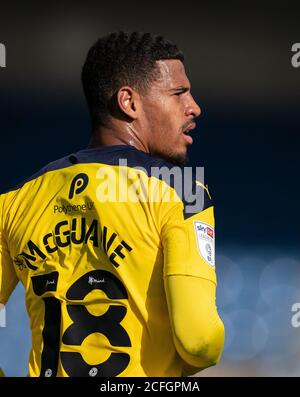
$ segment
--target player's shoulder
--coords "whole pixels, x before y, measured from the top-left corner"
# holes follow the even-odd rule
[[[47,164],[38,171],[4,193],[21,190],[20,189],[26,184],[52,171],[59,171],[77,165],[99,164],[111,166],[126,166],[130,168],[135,168],[143,172],[149,177],[159,180],[176,191],[177,195],[181,198],[186,208],[191,208],[191,202],[196,196],[204,198],[196,200],[198,203],[203,202],[202,208],[206,208],[211,205],[211,199],[207,188],[204,184],[202,175],[201,168],[183,167],[177,166],[160,157],[149,154],[135,148],[129,145],[113,145],[109,146],[83,149],[63,157]]]
[[[116,166],[121,165],[126,165],[131,168],[143,169],[149,176],[151,173],[151,168],[154,167],[171,166],[162,159],[151,156],[129,145],[113,145],[110,146],[82,149],[76,152],[72,153],[48,163],[31,175],[20,182],[4,190],[0,191],[2,195],[21,189],[26,184],[52,171],[58,171],[77,165],[98,164]]]
[[[212,198],[208,188],[204,181],[204,167],[186,166],[179,166],[165,160],[165,159],[147,154],[147,153],[136,151],[134,155],[137,160],[138,158],[138,163],[143,164],[146,172],[148,176],[160,181],[169,188],[175,191],[177,196],[183,204],[184,217],[188,218],[213,206]]]
[[[19,190],[26,184],[34,180],[50,171],[52,171],[67,167],[71,165],[69,160],[69,156],[64,156],[66,157],[61,158],[49,163],[41,168],[36,172],[18,183],[3,191],[1,191],[1,195],[3,196],[12,192],[15,192]]]

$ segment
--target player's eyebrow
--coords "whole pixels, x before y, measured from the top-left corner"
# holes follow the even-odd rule
[[[172,92],[180,92],[184,93],[190,91],[190,87],[184,86],[178,86],[178,87],[170,89],[169,91]]]

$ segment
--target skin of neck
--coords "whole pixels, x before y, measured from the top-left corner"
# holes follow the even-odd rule
[[[106,146],[119,145],[129,145],[134,147],[139,150],[150,153],[150,149],[147,142],[147,138],[146,134],[141,131],[145,131],[137,120],[129,121],[131,122],[115,119],[108,124],[110,125],[100,126],[95,130],[93,131],[90,142],[88,146],[89,148],[93,148]]]

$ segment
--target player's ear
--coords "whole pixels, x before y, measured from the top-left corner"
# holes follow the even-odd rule
[[[120,88],[117,94],[117,101],[119,109],[128,116],[134,120],[138,118],[139,107],[139,103],[140,99],[139,95],[135,90],[128,86],[125,86]]]

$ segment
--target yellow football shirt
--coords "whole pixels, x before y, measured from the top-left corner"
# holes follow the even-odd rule
[[[186,203],[173,183],[151,172],[152,168],[170,170],[172,165],[129,146],[113,146],[82,150],[50,164],[16,188],[0,196],[0,301],[5,304],[19,280],[24,286],[32,336],[32,348],[29,361],[29,376],[53,377],[58,376],[78,377],[83,376],[181,376],[183,363],[174,346],[164,288],[164,276],[176,274],[196,276],[216,282],[214,263],[214,222],[213,209],[208,192],[202,183],[193,179],[191,186],[197,194],[203,194],[202,205],[195,211],[188,212]]]

